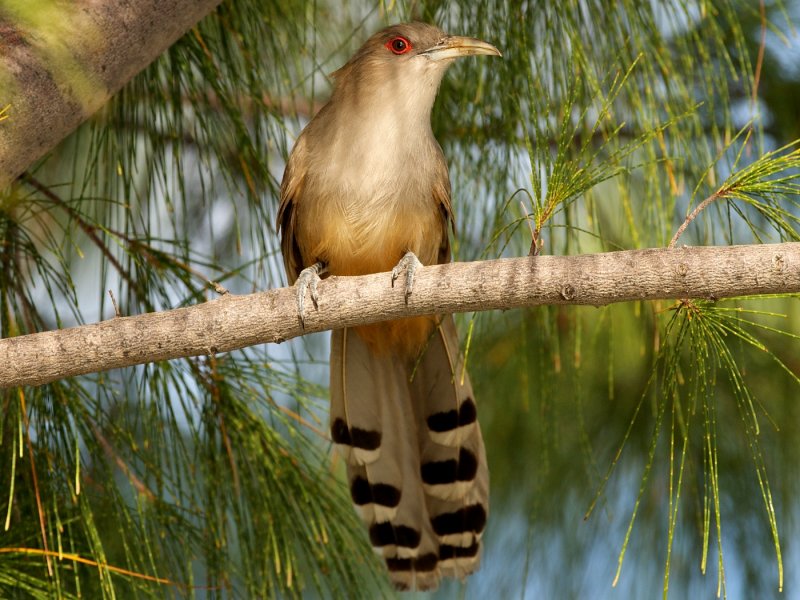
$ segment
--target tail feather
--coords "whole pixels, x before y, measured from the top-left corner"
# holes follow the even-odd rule
[[[331,431],[332,439],[347,462],[355,464],[369,464],[379,459],[382,442],[382,412],[388,404],[372,400],[397,387],[391,379],[394,373],[385,357],[375,356],[355,335],[348,335],[347,329],[333,331],[331,341]],[[364,377],[364,373],[371,373],[371,377]]]
[[[433,442],[444,446],[460,447],[473,436],[478,427],[477,420],[477,410],[470,382],[463,365],[463,359],[459,353],[458,336],[452,316],[446,316],[441,321],[431,337],[416,365],[412,375],[413,396],[416,400],[418,415],[423,416],[425,429]]]
[[[387,353],[378,353],[353,330],[339,330],[332,333],[331,378],[331,436],[346,460],[351,497],[368,529],[371,543],[385,559],[392,582],[400,589],[434,589],[442,576],[464,577],[478,568],[481,536],[488,516],[488,473],[482,437],[478,427],[472,389],[458,353],[458,341],[453,318],[448,316],[437,327],[418,360]]]
[[[441,321],[420,361],[412,383],[418,414],[422,416],[420,443],[422,462],[421,470],[429,515],[440,547],[440,569],[442,576],[464,578],[478,568],[480,560],[481,539],[488,515],[489,486],[488,469],[483,440],[477,420],[477,411],[470,380],[464,368],[463,358],[459,353],[458,336],[452,316],[446,316]]]

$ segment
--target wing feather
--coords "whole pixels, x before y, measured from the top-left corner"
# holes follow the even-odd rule
[[[301,135],[298,139],[287,162],[280,190],[280,202],[277,215],[277,226],[281,236],[281,249],[288,280],[290,285],[295,282],[301,270],[308,265],[304,265],[300,249],[295,236],[296,230],[296,211],[297,205],[301,200],[306,176],[307,154],[305,135]]]

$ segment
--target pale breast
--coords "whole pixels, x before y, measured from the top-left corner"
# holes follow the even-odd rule
[[[330,145],[329,151],[312,158],[314,162],[304,186],[303,197],[297,208],[298,240],[302,240],[301,249],[306,265],[321,260],[327,263],[330,273],[341,275],[363,274],[390,270],[407,251],[413,251],[425,265],[437,262],[443,230],[441,210],[433,195],[435,173],[426,167],[429,149],[420,150],[396,135],[376,137],[374,131],[369,135],[353,135],[350,140],[340,139]]]

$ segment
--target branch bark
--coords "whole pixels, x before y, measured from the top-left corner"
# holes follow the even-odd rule
[[[10,105],[0,126],[0,191],[31,164],[43,156],[82,122],[106,103],[109,98],[137,73],[149,64],[198,21],[213,10],[222,0],[76,0],[59,3],[13,3],[0,7],[0,108]]]
[[[501,309],[548,304],[600,305],[635,300],[690,298],[720,299],[725,297],[800,292],[800,242],[769,245],[638,250],[574,256],[542,256],[429,266],[417,271],[413,293],[405,305],[402,289],[391,288],[389,273],[355,277],[331,277],[319,284],[319,311],[309,307],[304,330],[298,320],[295,290],[290,287],[242,296],[228,294],[202,305],[130,317],[118,317],[94,324],[0,340],[0,388],[22,385],[39,385],[66,377],[163,360],[220,353],[262,343],[278,343],[307,333],[410,316]]]

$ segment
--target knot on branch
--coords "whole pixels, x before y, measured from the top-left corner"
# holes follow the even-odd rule
[[[575,287],[570,284],[566,284],[561,288],[560,293],[561,296],[564,300],[569,301],[576,299],[577,293]]]

